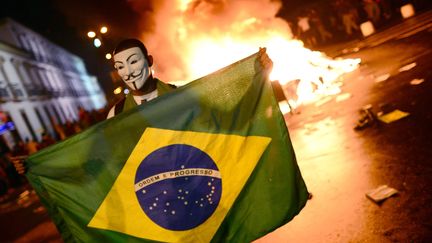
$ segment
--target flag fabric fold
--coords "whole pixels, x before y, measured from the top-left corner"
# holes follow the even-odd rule
[[[28,158],[29,169],[27,177],[43,202],[65,241],[158,242],[249,242],[262,236],[290,221],[306,204],[308,193],[297,164],[283,116],[274,97],[271,85],[266,76],[267,71],[257,63],[257,53],[160,97],[98,124],[68,139],[41,151]]]

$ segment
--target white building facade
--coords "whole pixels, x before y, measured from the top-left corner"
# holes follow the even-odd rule
[[[19,140],[32,139],[36,141],[40,140],[43,130],[54,135],[54,125],[63,124],[67,121],[76,121],[78,117],[78,108],[82,107],[86,110],[94,110],[102,108],[106,105],[106,98],[95,77],[87,73],[83,60],[22,25],[8,18],[0,20],[0,132],[2,140],[11,148]]]

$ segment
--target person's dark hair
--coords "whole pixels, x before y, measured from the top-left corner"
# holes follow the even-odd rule
[[[148,52],[145,46],[140,40],[134,39],[124,39],[126,40],[122,40],[116,47],[113,52],[113,56],[114,55],[124,50],[135,47],[139,47],[143,53],[147,60],[149,60],[148,53]]]

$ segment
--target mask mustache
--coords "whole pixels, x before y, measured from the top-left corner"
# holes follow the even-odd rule
[[[128,80],[134,79],[140,76],[143,72],[142,70],[137,74],[132,74],[134,73],[129,74],[125,80],[126,81],[130,81]]]

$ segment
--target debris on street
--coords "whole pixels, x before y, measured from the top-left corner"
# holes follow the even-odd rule
[[[361,116],[357,122],[356,126],[353,128],[356,130],[360,130],[366,128],[366,127],[374,125],[376,120],[376,115],[373,113],[372,108],[373,108],[371,104],[369,104],[365,106],[360,110],[360,114]]]
[[[378,76],[375,80],[375,82],[379,83],[380,82],[386,81],[391,75],[389,74],[383,74],[385,75]]]
[[[360,49],[359,47],[355,47],[353,48],[346,48],[342,50],[342,53],[345,54],[354,52],[358,52]]]
[[[402,72],[407,71],[415,67],[417,65],[415,62],[404,66],[400,68],[399,67],[399,72]]]
[[[396,189],[389,187],[386,185],[382,185],[366,193],[366,196],[370,199],[376,203],[379,203],[388,198],[398,193],[398,192]]]
[[[351,93],[345,93],[338,95],[336,98],[336,102],[340,102],[348,99],[352,97]]]
[[[399,120],[410,115],[408,112],[400,111],[402,110],[395,109],[393,111],[383,115],[379,116],[378,119],[383,122],[388,124],[395,121]]]
[[[424,79],[414,79],[410,81],[410,84],[413,85],[418,85],[424,82]]]

